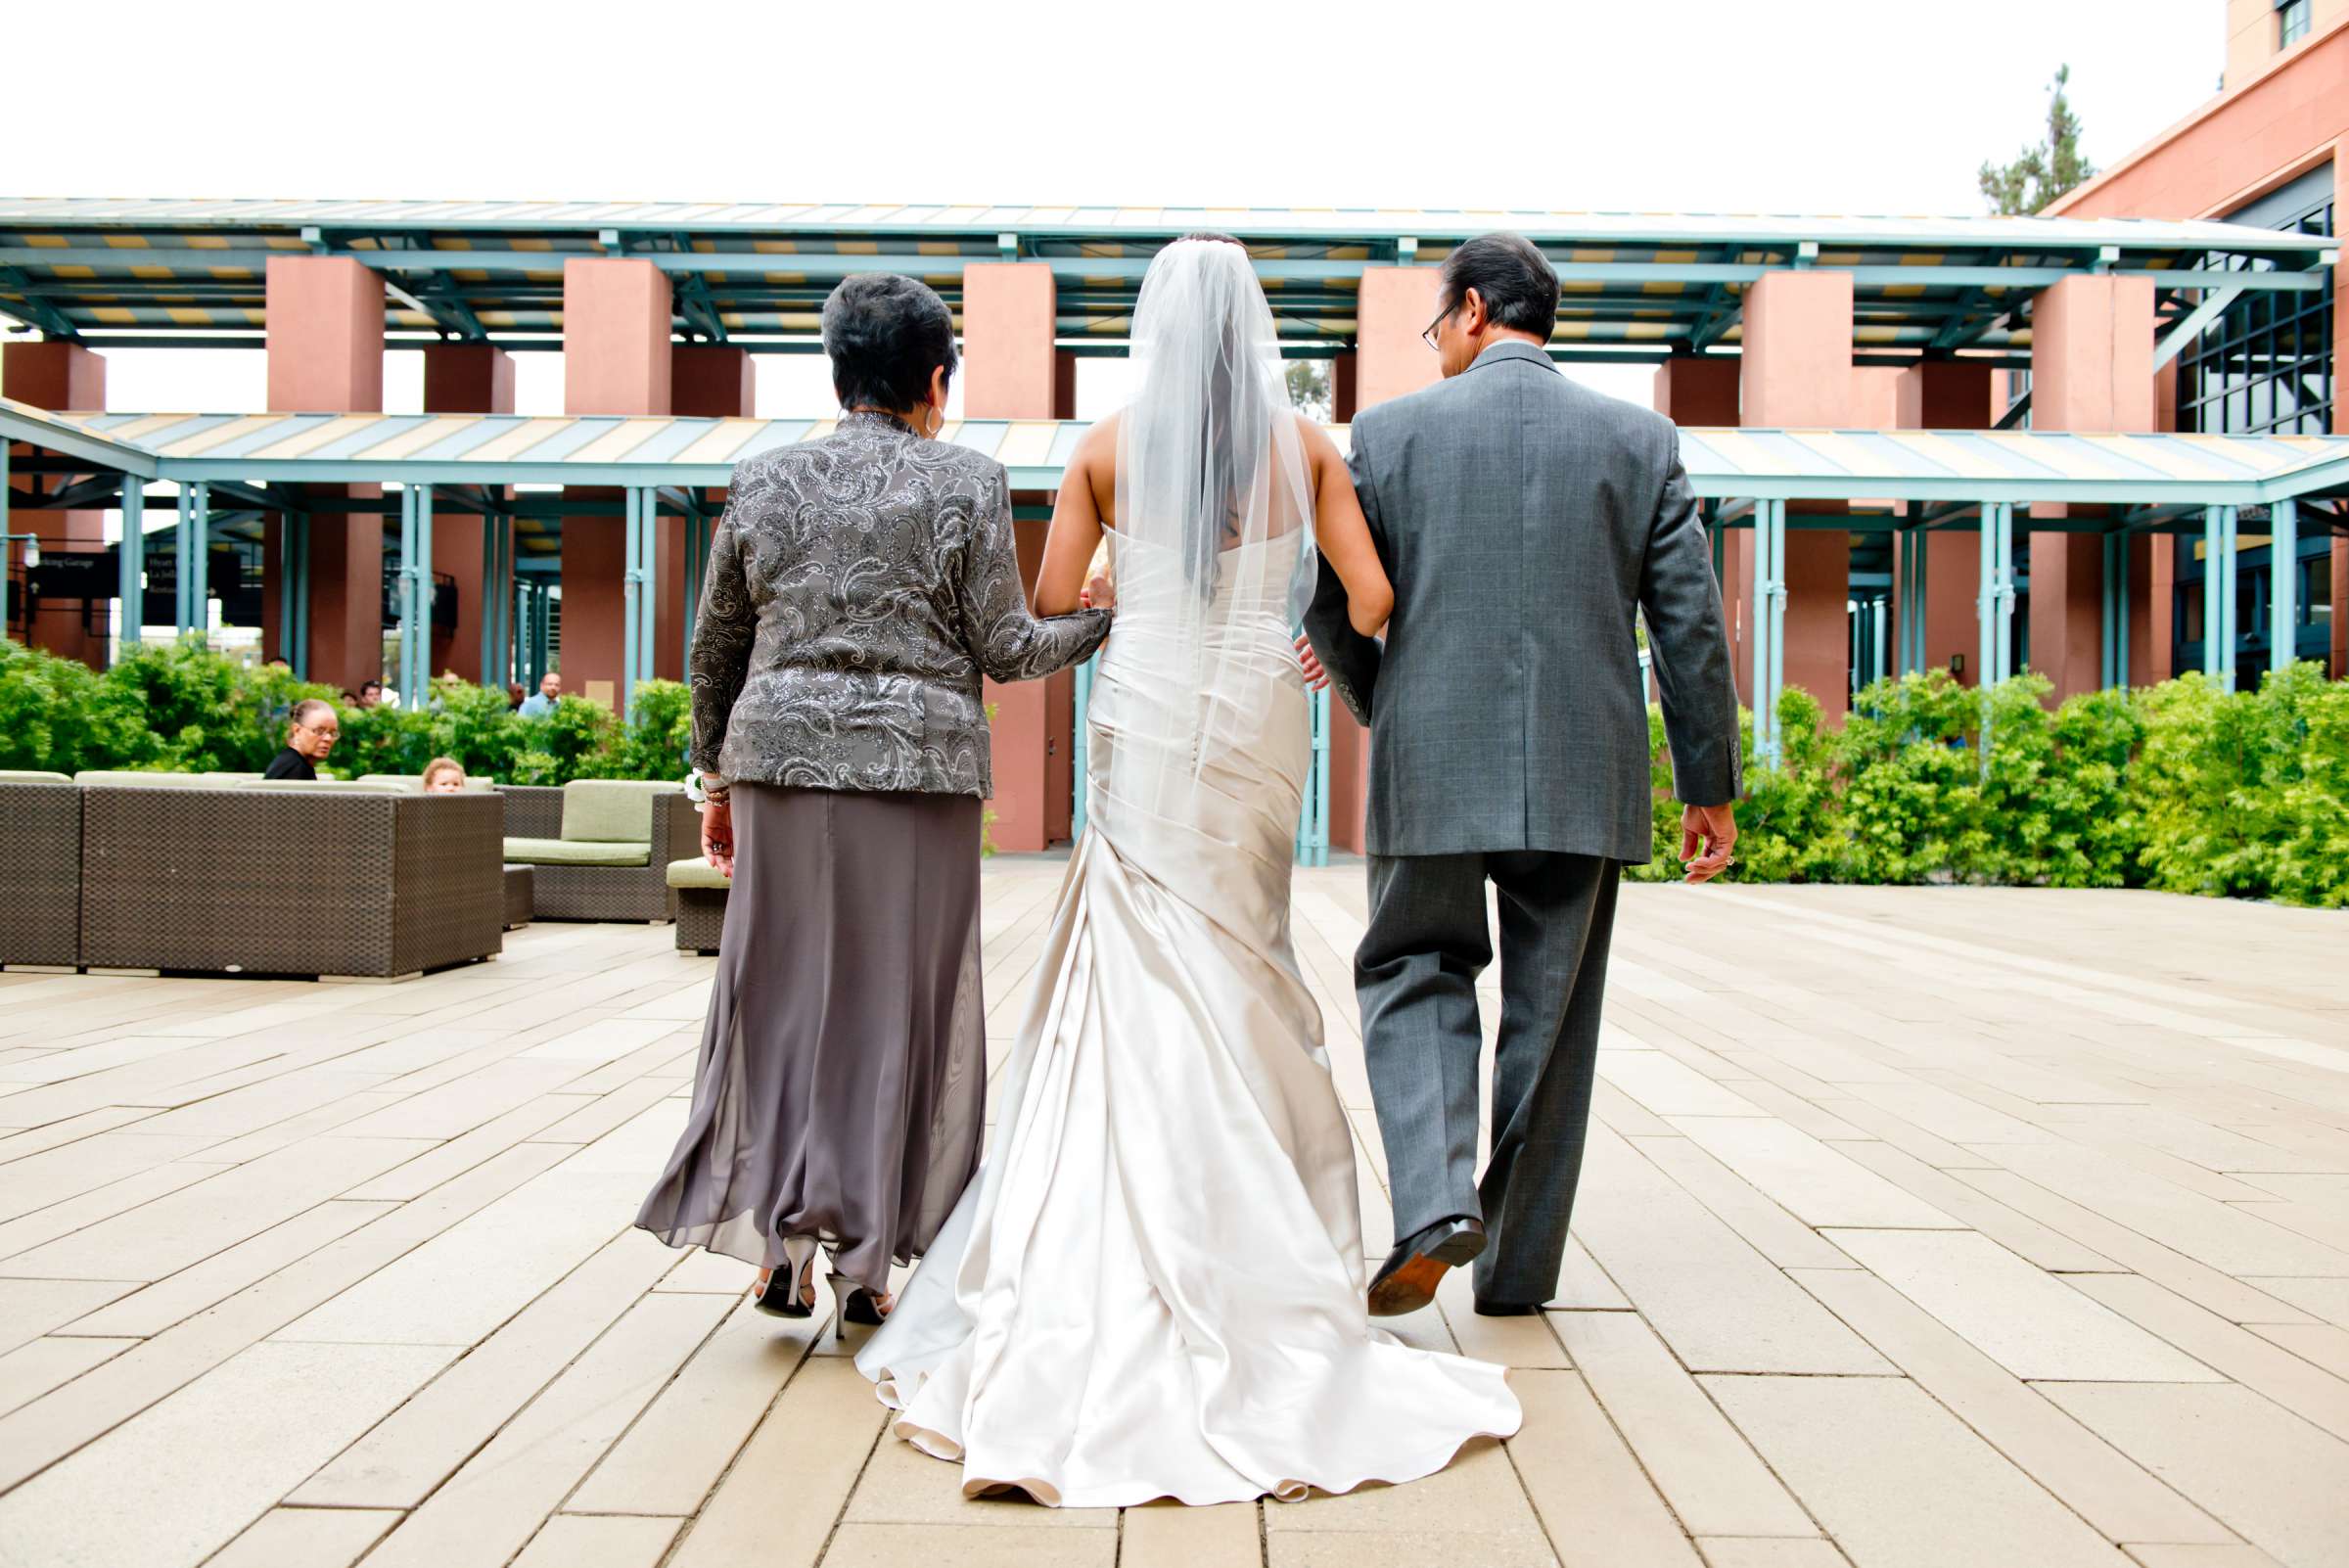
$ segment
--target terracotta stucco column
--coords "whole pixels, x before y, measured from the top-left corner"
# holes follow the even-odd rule
[[[1835,428],[1866,423],[1857,410],[1863,392],[1852,366],[1853,280],[1849,273],[1818,269],[1772,271],[1745,290],[1740,386],[1741,424],[1752,428]],[[1794,528],[1791,521],[1786,541],[1784,679],[1816,696],[1830,722],[1839,722],[1849,708],[1849,531]],[[1788,508],[1793,517],[1841,514],[1841,503],[1795,503]]]
[[[1979,541],[1973,532],[1942,530],[1927,533],[1905,533],[1896,543],[1896,582],[1902,557],[1911,549],[1923,553],[1926,577],[1924,666],[1949,669],[1955,656],[1962,655],[1963,683],[1975,684],[1978,638],[1975,604],[1979,576]],[[1963,361],[1929,361],[1900,373],[1896,426],[1906,430],[1987,430],[1994,426],[1997,373],[1987,364]],[[1911,502],[1912,515],[1922,504]]]
[[[1653,393],[1653,406],[1680,427],[1734,427],[1739,424],[1741,365],[1738,357],[1674,356],[1656,369]],[[1729,530],[1721,540],[1721,584],[1739,698],[1750,704],[1751,659],[1748,650],[1752,559],[1749,530]]]
[[[972,419],[1052,419],[1073,410],[1075,365],[1055,346],[1057,296],[1051,266],[1042,262],[972,262],[963,273],[963,409]],[[992,842],[999,851],[1036,851],[1068,833],[1073,786],[1073,671],[1040,680],[985,685],[985,699],[992,710],[990,749],[994,783]],[[1047,525],[1036,520],[1015,526],[1024,579],[1033,587]],[[1018,496],[1033,506],[1048,497]]]
[[[671,350],[671,414],[684,417],[740,418],[753,416],[755,408],[755,365],[748,349],[722,345],[677,345]],[[663,515],[656,519],[658,589],[654,659],[657,678],[684,680],[685,518]],[[703,491],[705,503],[721,506],[725,493],[721,488]]]
[[[452,630],[432,629],[432,674],[451,671],[478,683],[486,678],[481,668],[483,620],[494,598],[512,595],[510,569],[494,584],[484,580],[484,518],[446,505],[436,510],[432,552],[434,572],[451,577],[456,593],[456,620]],[[484,343],[428,346],[424,352],[424,412],[431,414],[510,414],[514,412],[515,366],[509,353]],[[495,670],[487,677],[502,681],[503,670]]]
[[[106,407],[106,363],[101,355],[68,341],[9,343],[0,352],[0,394],[37,408],[92,412]],[[28,593],[20,601],[12,599],[12,610],[21,602],[30,645],[100,668],[106,663],[107,642],[105,604],[86,606],[80,601],[34,601]],[[104,511],[95,510],[61,511],[15,509],[9,513],[9,532],[37,534],[40,550],[49,555],[101,551],[104,547]],[[35,482],[49,491],[78,482],[79,476],[47,476]],[[9,544],[2,566],[22,560],[23,545]]]
[[[1333,388],[1341,420],[1350,422],[1359,410],[1428,386],[1441,378],[1440,362],[1420,337],[1438,309],[1439,266],[1368,266],[1362,274],[1358,308],[1356,350],[1333,366]],[[1370,745],[1368,734],[1333,697],[1331,704],[1329,757],[1330,779],[1329,835],[1332,848],[1358,853],[1363,850]]]
[[[1056,290],[1051,266],[1042,262],[971,262],[963,272],[963,409],[966,417],[984,419],[1044,419],[1053,418],[1061,365],[1055,346]]]
[[[385,299],[381,283],[367,268],[348,256],[270,256],[265,269],[268,405],[272,412],[366,413],[382,411]],[[362,681],[381,677],[384,667],[384,519],[375,512],[344,514],[313,510],[309,518],[309,603],[306,671],[310,679],[354,691]],[[314,508],[340,494],[355,499],[381,497],[382,485],[313,486],[308,492]],[[264,583],[273,582],[279,566],[273,550],[264,568]],[[265,592],[265,616],[274,633],[274,592]]]
[[[2154,429],[2154,291],[2151,279],[2077,274],[2038,294],[2032,315],[2032,427],[2037,430],[2107,433],[2145,432]],[[2101,684],[2102,540],[2094,533],[2034,532],[2029,549],[2029,666],[2053,681],[2052,702]],[[2033,506],[2034,519],[2062,518],[2066,507]]]
[[[672,298],[668,279],[651,260],[629,257],[574,257],[564,263],[565,412],[576,415],[663,415],[670,412],[672,393]],[[594,697],[617,710],[622,686],[626,541],[623,514],[611,512],[565,517],[562,536],[560,664],[566,693]],[[603,487],[571,489],[570,497],[617,503],[620,491]]]

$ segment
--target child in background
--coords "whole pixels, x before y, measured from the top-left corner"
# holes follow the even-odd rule
[[[467,776],[461,764],[450,758],[437,758],[428,763],[423,772],[423,787],[427,794],[454,794],[463,792],[467,785]]]

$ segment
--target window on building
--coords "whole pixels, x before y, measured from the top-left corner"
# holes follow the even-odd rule
[[[2288,48],[2308,33],[2311,23],[2311,0],[2278,0],[2276,10],[2278,22],[2279,49]]]
[[[2325,268],[2321,290],[2245,293],[2182,352],[2179,362],[2179,430],[2240,435],[2329,435],[2337,392],[2333,333],[2334,269]],[[2296,561],[2282,567],[2299,577],[2293,648],[2271,649],[2266,610],[2277,566],[2263,527],[2246,522],[2237,565],[2239,596],[2234,663],[2239,685],[2253,684],[2259,672],[2292,659],[2325,658],[2329,639],[2329,536],[2303,524]],[[2327,236],[2335,234],[2335,169],[2323,167],[2233,214],[2229,221]],[[2173,659],[2178,669],[2201,669],[2203,562],[2200,533],[2177,537]],[[2278,7],[2287,44],[2293,37],[2291,15],[2298,12],[2300,31],[2307,30],[2307,0]]]

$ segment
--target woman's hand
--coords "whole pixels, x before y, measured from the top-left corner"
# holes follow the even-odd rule
[[[1080,604],[1084,609],[1112,610],[1116,603],[1116,594],[1114,582],[1105,573],[1095,571],[1080,594]]]
[[[701,808],[702,824],[702,848],[707,861],[730,879],[734,871],[734,841],[731,824],[729,803],[720,797],[705,801]]]

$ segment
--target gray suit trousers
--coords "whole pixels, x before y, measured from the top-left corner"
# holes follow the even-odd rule
[[[1368,925],[1355,961],[1367,1066],[1388,1167],[1397,1238],[1451,1216],[1476,1217],[1488,1225],[1489,1244],[1474,1266],[1474,1294],[1482,1301],[1512,1306],[1544,1302],[1554,1294],[1568,1233],[1588,1123],[1607,961],[1621,869],[1615,860],[1561,852],[1517,852],[1370,857]],[[1481,1183],[1477,1179],[1481,1028],[1475,981],[1493,959],[1485,891],[1489,879],[1498,894],[1502,1002],[1493,1079],[1492,1152]]]

